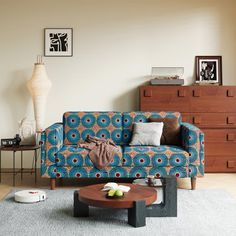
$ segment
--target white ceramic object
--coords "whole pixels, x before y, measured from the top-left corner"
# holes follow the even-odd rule
[[[45,65],[42,63],[35,63],[35,64],[31,80],[27,81],[27,86],[30,92],[33,99],[34,107],[34,111],[36,122],[36,131],[40,132],[44,129],[45,111],[47,99],[47,97],[52,85],[50,80],[49,80],[46,72]]]
[[[27,118],[23,118],[20,122],[19,120],[19,132],[21,139],[21,145],[36,145],[36,127],[35,120],[31,120]]]
[[[38,190],[23,190],[15,193],[15,200],[16,202],[25,203],[34,203],[46,200],[46,193],[44,191]]]

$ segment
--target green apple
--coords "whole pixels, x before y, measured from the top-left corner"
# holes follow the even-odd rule
[[[124,195],[122,194],[124,194],[122,190],[116,190],[115,195],[116,196],[120,197]]]
[[[108,195],[109,197],[113,197],[115,195],[116,191],[117,190],[112,189],[110,191],[109,189]]]

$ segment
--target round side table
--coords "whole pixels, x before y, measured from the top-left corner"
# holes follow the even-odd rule
[[[15,186],[15,175],[18,173],[22,174],[21,175],[21,181],[23,178],[23,173],[35,173],[35,184],[37,181],[37,152],[39,148],[40,150],[40,146],[36,145],[35,146],[25,145],[20,145],[18,146],[14,146],[8,147],[0,146],[0,184],[1,182],[1,174],[4,173],[12,173],[13,175],[13,186]],[[13,153],[13,171],[2,171],[2,165],[1,167],[2,157],[2,151],[9,151]],[[24,169],[23,166],[23,153],[26,151],[33,151],[34,153],[33,159],[34,165],[34,172],[33,170],[33,166],[31,170]],[[16,170],[15,163],[16,156],[16,152],[20,152],[21,154],[21,166],[20,170]]]

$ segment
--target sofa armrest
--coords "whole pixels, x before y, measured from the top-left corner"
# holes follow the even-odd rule
[[[204,175],[204,134],[200,129],[193,125],[188,123],[181,123],[181,130],[182,144],[184,148],[189,154],[190,155],[189,160],[189,165],[191,166],[195,166],[198,168],[197,175]],[[195,173],[193,174],[192,172],[192,175],[195,175]],[[191,172],[190,175],[191,176]]]
[[[63,124],[61,123],[56,123],[47,128],[42,132],[41,137],[41,165],[47,166],[52,165],[56,163],[55,159],[56,157],[56,153],[62,148],[63,144]]]

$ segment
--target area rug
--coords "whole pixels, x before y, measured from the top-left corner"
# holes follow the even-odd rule
[[[104,236],[118,236],[125,235],[144,236],[148,235],[157,236],[168,235],[183,236],[187,235],[196,236],[206,235],[208,236],[227,235],[231,236],[236,235],[236,199],[226,192],[221,190],[197,190],[193,191],[187,190],[178,190],[178,217],[154,218],[146,218],[146,227],[134,228],[127,224],[127,210],[117,210],[93,208],[91,209],[89,218],[75,218],[72,216],[73,198],[73,190],[65,190],[61,189],[53,191],[47,190],[48,199],[44,202],[32,204],[25,204],[15,203],[13,199],[14,192],[10,193],[5,199],[0,202],[0,235],[64,235],[95,236],[99,235]]]

